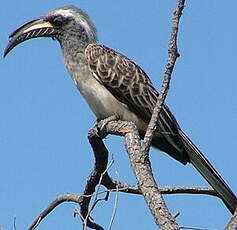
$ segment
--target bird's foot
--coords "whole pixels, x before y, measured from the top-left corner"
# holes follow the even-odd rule
[[[113,115],[111,116],[106,118],[102,120],[97,120],[95,126],[96,131],[97,129],[96,134],[97,136],[103,139],[104,138],[108,135],[107,134],[106,129],[105,129],[107,124],[112,121],[116,121],[119,120],[119,117],[115,115]]]

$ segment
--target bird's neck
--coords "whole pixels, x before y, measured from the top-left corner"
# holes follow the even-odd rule
[[[78,87],[78,83],[79,85],[81,81],[86,81],[88,77],[88,71],[89,73],[87,62],[85,56],[85,50],[88,44],[79,40],[74,40],[70,38],[67,40],[62,41],[64,42],[60,42],[66,66],[72,78]]]
[[[70,60],[68,61],[77,63],[79,61],[78,58],[81,59],[82,56],[84,56],[84,53],[86,46],[89,44],[82,41],[81,41],[70,39],[62,41],[61,40],[60,44],[62,48],[63,54],[65,58],[65,60]]]
[[[67,68],[72,77],[74,78],[76,77],[75,74],[78,73],[84,72],[84,69],[88,67],[87,66],[84,51],[86,50],[82,49],[76,49],[72,47],[71,49],[68,47],[63,47],[63,49],[62,49],[65,62]]]
[[[65,60],[70,60],[70,62],[73,62],[78,63],[79,60],[80,62],[83,56],[84,58],[84,52],[88,44],[97,42],[96,41],[96,36],[89,36],[85,33],[78,33],[77,29],[76,31],[73,30],[69,33],[62,33],[59,37],[59,39],[58,39],[62,48],[63,53],[65,58]]]

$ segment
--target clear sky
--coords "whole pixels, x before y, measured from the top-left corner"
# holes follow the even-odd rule
[[[59,45],[50,39],[34,39],[17,46],[5,59],[0,59],[0,103],[1,107],[0,122],[0,228],[7,230],[13,229],[13,221],[16,216],[16,229],[26,229],[40,211],[59,195],[67,192],[81,193],[94,162],[92,152],[87,140],[87,132],[93,125],[95,118],[78,92],[65,68]],[[236,16],[237,0],[229,0],[226,5],[221,1],[208,1],[204,0],[194,1],[187,1],[181,21],[178,46],[181,55],[176,64],[167,102],[183,129],[204,153],[225,179],[235,193],[237,193],[236,172],[236,163],[237,159],[236,148],[237,109],[236,46]],[[48,1],[13,0],[2,2],[0,12],[1,25],[0,36],[0,49],[2,54],[8,41],[8,34],[24,22],[42,15],[55,8],[72,4],[82,8],[90,15],[97,28],[100,42],[123,53],[137,62],[149,75],[158,90],[160,87],[167,55],[167,44],[170,33],[171,14],[176,3],[174,0],[161,1],[153,0],[148,1],[74,0]],[[177,220],[180,225],[212,229],[222,229],[230,218],[230,214],[220,200],[208,196],[190,195],[165,195],[171,213],[181,212]],[[207,185],[191,165],[185,167],[159,151],[151,150],[151,157],[153,170],[160,185]],[[113,229],[156,229],[153,219],[141,196],[118,194],[118,206]],[[110,151],[110,159],[114,158],[115,162],[110,170],[112,176],[124,182],[136,184],[124,147],[123,139],[118,137],[108,137],[105,142]],[[73,210],[78,207],[74,204],[63,204],[42,222],[38,229],[81,229],[81,220],[73,217]],[[99,204],[93,214],[95,221],[107,228],[115,202],[115,196],[111,195],[109,201]]]

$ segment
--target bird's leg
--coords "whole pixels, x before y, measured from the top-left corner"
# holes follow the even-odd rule
[[[103,139],[104,138],[107,136],[107,132],[106,132],[105,128],[108,123],[112,121],[116,121],[119,120],[119,117],[115,115],[113,115],[111,116],[106,118],[102,120],[98,119],[96,121],[95,128],[97,131],[97,136]]]

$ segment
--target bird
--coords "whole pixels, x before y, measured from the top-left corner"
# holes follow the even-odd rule
[[[64,6],[51,11],[45,15],[25,23],[9,35],[9,41],[4,52],[4,57],[17,45],[29,39],[43,37],[48,37],[58,41],[61,47],[67,69],[81,94],[85,99],[98,120],[102,120],[112,116],[115,116],[124,121],[132,121],[136,126],[142,139],[143,138],[159,95],[158,91],[154,87],[149,77],[135,62],[124,55],[98,42],[96,28],[88,15],[81,9],[75,6]],[[237,204],[237,197],[212,165],[202,153],[182,130],[168,106],[164,104],[157,122],[152,142],[152,146],[169,155],[179,162],[185,165],[190,162],[213,188],[232,214],[235,212]]]

